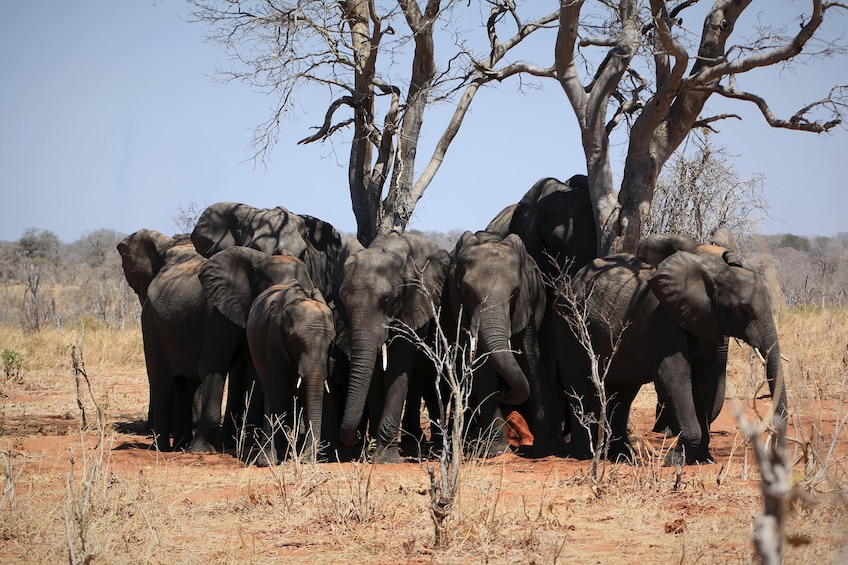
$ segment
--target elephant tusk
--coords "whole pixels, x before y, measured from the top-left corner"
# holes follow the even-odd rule
[[[299,374],[298,379],[296,385],[296,389],[300,389],[302,382],[302,378]]]
[[[477,339],[473,334],[470,338],[470,351],[472,358],[476,356],[477,343]]]
[[[761,364],[764,366],[766,365],[766,361],[759,349],[755,347],[753,350]]]
[[[511,351],[513,350],[511,343],[511,339],[509,339],[507,340],[508,346],[508,350]]]
[[[384,342],[381,347],[382,362],[382,366],[384,372],[387,368],[388,359],[387,346]]]
[[[331,394],[330,393],[329,385],[327,380],[325,380],[324,383],[324,387],[327,393],[327,394]]]

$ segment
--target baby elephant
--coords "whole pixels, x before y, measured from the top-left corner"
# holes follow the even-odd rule
[[[319,290],[307,291],[297,282],[271,286],[259,295],[252,304],[247,322],[247,338],[251,355],[264,396],[264,431],[267,438],[256,461],[257,465],[276,464],[286,440],[278,424],[286,413],[297,421],[294,399],[295,395],[304,400],[306,417],[305,442],[302,452],[312,460],[317,459],[321,434],[323,395],[328,372],[329,353],[335,334],[331,311]]]
[[[219,311],[241,330],[240,338],[247,341],[253,366],[260,386],[250,394],[246,428],[262,425],[266,438],[254,438],[253,432],[245,434],[250,444],[241,452],[251,459],[250,452],[255,448],[254,439],[261,440],[257,465],[276,464],[278,448],[283,445],[284,435],[277,424],[284,413],[293,422],[300,415],[294,413],[294,396],[306,399],[299,404],[306,407],[306,454],[315,459],[321,431],[323,393],[327,376],[330,350],[335,334],[331,312],[319,290],[314,288],[304,263],[291,255],[271,255],[245,247],[232,247],[214,254],[202,268],[199,277],[208,297]],[[247,382],[235,391],[250,390]]]

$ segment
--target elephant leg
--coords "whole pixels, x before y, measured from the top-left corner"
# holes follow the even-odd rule
[[[203,401],[195,435],[188,450],[195,453],[216,453],[214,442],[219,427],[221,418],[220,401],[216,402],[205,400],[215,397],[221,399],[223,395],[224,386],[226,378],[226,372],[214,371],[204,377],[200,388]]]
[[[244,340],[244,330],[226,318],[216,309],[208,320],[204,336],[204,345],[199,365],[203,400],[201,412],[195,437],[191,444],[191,451],[201,453],[215,453],[215,439],[221,423],[221,410],[225,380],[240,343]]]
[[[170,451],[171,447],[170,437],[171,431],[172,415],[177,413],[173,410],[176,395],[174,393],[174,379],[164,360],[164,355],[157,340],[151,337],[149,332],[145,330],[144,341],[144,351],[146,367],[149,381],[150,399],[151,425],[153,440],[152,446],[159,451]],[[145,320],[143,318],[143,330]]]
[[[291,436],[301,428],[296,424],[300,416],[295,410],[294,401],[287,382],[289,378],[297,378],[296,374],[287,373],[281,363],[275,361],[266,366],[265,378],[261,380],[264,399],[264,415],[258,455],[256,462],[256,466],[264,466],[275,465],[290,454],[296,455],[297,438]],[[297,412],[301,411],[303,407],[297,405]]]
[[[590,459],[593,455],[597,428],[589,422],[591,414],[597,414],[597,395],[590,382],[590,370],[587,353],[577,341],[565,319],[557,319],[554,324],[558,344],[557,363],[559,368],[560,386],[562,393],[566,400],[566,412],[563,417],[568,439],[566,454],[579,459]]]
[[[519,358],[519,363],[529,378],[530,394],[529,400],[518,408],[524,414],[534,438],[532,446],[521,447],[520,453],[530,457],[543,457],[554,454],[563,454],[566,449],[562,433],[563,414],[558,395],[558,388],[543,364],[539,351],[535,330],[529,327],[524,333],[522,344],[523,353]]]
[[[180,377],[175,378],[174,415],[173,448],[175,450],[187,449],[192,440],[192,417],[195,397],[199,384],[195,378],[178,376]]]
[[[675,465],[683,461],[687,463],[693,462],[702,442],[702,435],[703,425],[695,405],[693,393],[692,371],[687,358],[680,350],[669,355],[660,362],[656,378],[662,382],[669,394],[669,403],[672,414],[680,426],[681,430],[677,446],[673,452],[669,453],[666,463]]]
[[[401,426],[400,448],[403,453],[416,456],[420,455],[425,438],[421,424],[421,405],[424,392],[424,383],[422,378],[416,373],[413,378],[408,379],[408,385]]]
[[[712,378],[715,382],[715,389],[710,391],[713,395],[713,400],[709,420],[710,424],[717,419],[722,409],[726,391],[727,361],[729,342],[729,338],[725,335],[723,341],[716,348],[716,352],[713,359],[712,372],[707,375],[708,379]]]
[[[500,389],[497,373],[492,365],[488,363],[475,372],[472,387],[473,396],[471,424],[467,436],[470,443],[467,449],[474,457],[495,457],[508,451],[509,447],[505,431],[505,421],[501,411],[498,396]]]
[[[175,401],[174,389],[172,379],[168,378],[168,385],[158,382],[155,384],[151,383],[151,388],[152,392],[151,399],[153,411],[152,426],[153,447],[160,451],[171,451],[171,442],[170,440],[172,417],[176,412],[172,403]],[[159,377],[157,381],[166,379]]]
[[[424,384],[422,393],[425,405],[427,409],[429,424],[429,443],[434,449],[439,449],[443,446],[446,424],[441,421],[441,414],[444,408],[439,404],[451,402],[449,392],[445,392],[440,395],[436,388],[437,384],[435,378],[435,368],[433,368],[432,379]]]
[[[726,379],[726,373],[723,369],[716,374],[714,359],[710,359],[705,363],[700,363],[693,366],[693,399],[698,421],[701,428],[701,442],[694,456],[694,461],[700,463],[713,463],[714,459],[709,449],[710,439],[710,423],[716,419],[722,407],[725,393]]]
[[[610,437],[608,439],[609,444],[608,457],[614,461],[622,459],[628,461],[633,461],[634,453],[628,437],[628,432],[627,428],[631,406],[642,385],[623,385],[615,387],[610,387],[607,392],[608,404],[608,413]]]
[[[658,400],[655,410],[655,421],[652,432],[664,434],[668,437],[676,437],[680,432],[680,428],[671,411],[669,399],[669,394],[662,383],[655,381],[655,387]]]
[[[246,396],[252,383],[250,375],[252,368],[249,352],[241,348],[230,367],[227,382],[227,402],[222,424],[215,438],[215,446],[222,450],[235,448],[245,417],[246,411],[249,401]]]
[[[410,364],[409,360],[416,354],[409,343],[400,339],[389,348],[388,368],[385,377],[385,402],[376,435],[377,444],[374,457],[376,462],[387,463],[401,462],[398,446],[398,437],[400,430],[400,424],[409,386]]]

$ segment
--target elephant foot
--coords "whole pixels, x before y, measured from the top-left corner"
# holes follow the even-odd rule
[[[178,440],[174,440],[172,451],[185,451],[189,450],[191,443],[191,437],[185,437]]]
[[[374,452],[372,459],[373,463],[387,463],[394,464],[403,462],[396,444],[386,446],[378,445]]]
[[[562,457],[569,454],[567,446],[564,441],[540,441],[537,439],[533,445],[527,445],[521,446],[515,449],[516,454],[526,458],[542,458],[550,456]]]
[[[635,453],[631,445],[627,442],[618,441],[611,444],[607,456],[608,460],[615,462],[622,462],[632,464],[636,463]]]
[[[664,459],[663,466],[668,467],[682,467],[686,465],[685,450],[680,447],[674,447],[667,452]]]
[[[471,440],[466,446],[466,451],[471,458],[482,459],[494,458],[507,453],[512,452],[509,443],[505,437],[501,436],[496,438],[486,439],[479,439]]]
[[[255,455],[257,456],[247,463],[251,463],[257,467],[266,467],[275,466],[279,463],[276,456],[273,452],[270,453],[265,450],[261,450]]]
[[[417,460],[423,459],[428,450],[426,438],[422,437],[420,440],[416,441],[411,438],[401,441],[398,447],[401,455],[404,459]]]
[[[201,434],[197,434],[188,447],[188,452],[199,454],[212,454],[217,452],[214,444]]]
[[[238,431],[234,426],[223,426],[217,433],[215,437],[215,446],[219,448],[222,451],[236,449],[237,445]]]
[[[710,453],[709,449],[699,449],[691,463],[700,464],[713,464],[716,462],[714,458]]]

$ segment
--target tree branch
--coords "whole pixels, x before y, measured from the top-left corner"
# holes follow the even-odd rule
[[[833,98],[834,92],[845,92],[848,87],[844,86],[834,87],[826,98],[808,105],[801,109],[788,119],[780,119],[776,117],[765,100],[760,96],[752,93],[740,91],[719,85],[695,89],[716,93],[729,98],[751,102],[757,106],[769,125],[776,128],[822,133],[827,132],[843,122],[842,117],[848,107],[844,98],[840,97]],[[834,113],[839,117],[826,122],[810,121],[805,117],[807,113],[819,106],[834,106]]]
[[[304,145],[322,139],[326,139],[335,131],[353,122],[350,118],[339,124],[333,125],[332,120],[334,114],[337,109],[343,105],[354,107],[355,103],[352,97],[346,96],[334,101],[330,106],[325,114],[325,118],[323,124],[318,129],[316,133],[297,142],[298,145]]]

